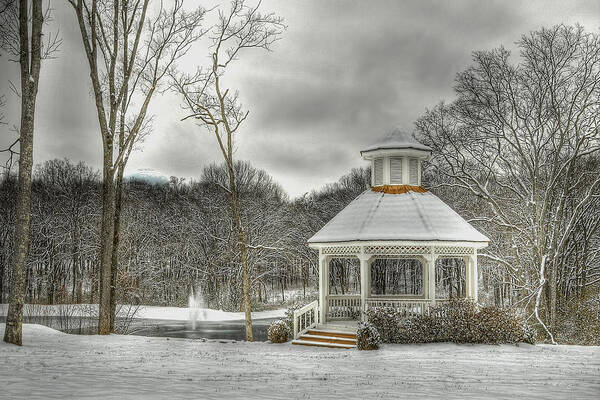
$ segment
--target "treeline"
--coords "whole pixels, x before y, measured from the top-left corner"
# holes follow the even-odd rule
[[[189,182],[173,177],[166,183],[153,183],[138,179],[125,180],[117,286],[118,301],[126,303],[186,306],[191,291],[201,290],[207,307],[231,310],[241,310],[241,271],[227,189],[227,172],[222,165],[213,164],[204,168],[198,180]],[[248,235],[249,262],[251,267],[253,308],[260,308],[263,303],[284,300],[292,288],[300,296],[312,296],[317,285],[317,253],[306,246],[306,240],[358,195],[369,187],[370,170],[361,168],[354,169],[334,183],[290,201],[284,190],[264,171],[256,169],[246,162],[237,162],[236,167],[243,224]],[[33,178],[31,245],[27,266],[26,301],[36,303],[97,303],[99,288],[99,245],[101,202],[101,184],[99,172],[82,163],[75,164],[67,160],[50,160],[36,167]],[[424,184],[491,238],[493,243],[480,256],[480,302],[502,306],[515,306],[532,313],[539,276],[535,265],[529,267],[524,256],[515,267],[503,263],[508,257],[528,252],[528,247],[511,247],[515,239],[480,218],[486,214],[485,202],[451,186],[444,186],[444,176],[433,173],[437,162],[434,158],[427,168]],[[557,268],[556,284],[559,289],[557,314],[564,329],[580,332],[575,320],[589,318],[590,308],[584,306],[598,297],[600,272],[599,253],[600,236],[598,208],[589,206],[587,214],[576,223]],[[0,301],[6,302],[10,283],[9,263],[14,222],[16,178],[5,173],[0,183]],[[452,297],[464,297],[464,266],[453,259],[439,261],[437,273],[437,295]],[[330,280],[333,293],[355,292],[360,281],[356,260],[333,259]],[[546,290],[539,310],[543,315],[550,300]],[[405,268],[396,283],[388,279],[389,284],[402,284],[407,278]],[[372,273],[375,282],[382,270],[376,265]]]
[[[191,291],[201,290],[207,306],[232,310],[240,310],[241,271],[227,188],[228,173],[222,165],[210,165],[204,168],[197,181],[187,182],[174,177],[164,184],[132,179],[125,181],[117,286],[118,302],[185,306]],[[97,302],[99,289],[99,244],[102,185],[99,172],[82,163],[75,164],[67,160],[50,160],[34,169],[32,191],[30,252],[27,265],[26,301],[51,304],[61,302]],[[296,288],[303,295],[308,295],[318,273],[316,253],[306,245],[306,240],[357,195],[368,187],[368,170],[356,169],[335,184],[292,201],[278,184],[264,171],[256,169],[246,162],[237,162],[236,173],[243,223],[247,236],[255,307],[276,297],[284,300],[287,289]],[[5,174],[0,183],[0,300],[6,303],[9,284],[9,264],[14,221],[16,176]]]

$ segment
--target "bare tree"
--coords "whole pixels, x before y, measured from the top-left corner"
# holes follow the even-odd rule
[[[505,49],[474,52],[474,65],[458,75],[455,88],[458,98],[452,104],[442,104],[427,113],[417,123],[419,137],[435,150],[431,165],[439,178],[438,183],[470,194],[475,201],[477,214],[471,219],[488,230],[493,238],[493,246],[483,256],[490,262],[506,269],[511,281],[521,294],[521,304],[532,304],[532,313],[554,343],[558,270],[569,240],[578,224],[594,204],[599,192],[600,174],[596,166],[589,169],[580,167],[600,153],[600,34],[584,32],[583,28],[559,25],[523,36],[518,43],[520,54],[519,64],[512,64],[509,52]],[[547,297],[546,317],[540,314],[545,292]]]
[[[220,10],[218,20],[211,32],[211,65],[207,68],[199,68],[194,75],[181,74],[174,77],[174,86],[184,99],[184,106],[191,113],[187,118],[193,118],[199,121],[199,125],[205,127],[214,134],[228,170],[229,180],[227,191],[229,191],[232,214],[236,231],[241,264],[243,299],[246,324],[246,337],[249,342],[253,340],[251,313],[251,280],[249,274],[247,250],[247,235],[241,221],[239,201],[233,156],[234,150],[234,138],[248,115],[248,111],[244,111],[239,101],[238,92],[232,92],[223,85],[222,79],[230,64],[238,58],[243,49],[259,49],[270,50],[274,42],[280,38],[285,28],[282,18],[272,13],[264,14],[259,12],[260,2],[254,6],[249,6],[242,0],[233,0],[227,13]]]
[[[101,237],[99,334],[107,334],[114,330],[114,317],[116,305],[115,288],[117,271],[122,182],[124,169],[135,143],[140,140],[148,125],[147,112],[151,99],[159,88],[162,79],[177,60],[185,54],[191,45],[202,33],[199,29],[204,13],[202,8],[189,12],[183,9],[183,0],[175,0],[172,9],[166,9],[161,2],[151,18],[147,14],[153,12],[148,0],[141,1],[117,0],[69,0],[76,14],[85,51],[88,61],[103,146],[103,204]]]
[[[12,259],[12,271],[9,304],[4,338],[4,342],[22,345],[22,324],[25,282],[25,265],[28,253],[30,220],[31,188],[31,177],[33,157],[33,144],[35,109],[41,65],[41,60],[55,51],[60,42],[56,37],[47,42],[45,48],[42,39],[42,29],[44,22],[44,12],[41,0],[26,1],[20,0],[17,5],[17,1],[1,1],[0,6],[3,33],[2,48],[19,59],[21,83],[20,87],[21,107],[21,118],[19,132],[19,160],[18,187],[16,207],[16,223]],[[13,154],[12,144],[7,150]]]

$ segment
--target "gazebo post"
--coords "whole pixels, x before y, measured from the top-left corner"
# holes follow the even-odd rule
[[[468,291],[466,294],[468,298],[471,298],[474,302],[478,302],[478,278],[477,251],[478,250],[474,249],[474,254],[467,257],[468,261],[467,275],[468,279],[467,289]]]
[[[477,249],[474,249],[474,254],[464,257],[466,269],[466,297],[471,299],[475,302],[479,301],[478,300],[478,280]]]
[[[426,281],[427,287],[426,296],[429,301],[434,305],[435,299],[435,267],[437,255],[431,253],[423,256],[427,264],[423,267],[427,268]]]
[[[463,257],[465,264],[465,297],[469,299],[473,297],[472,294],[472,256],[471,255]]]
[[[476,304],[478,301],[478,270],[477,253],[477,249],[474,249],[474,254],[472,257],[473,269],[472,267],[473,281],[473,299]]]
[[[361,248],[361,252],[358,256],[360,263],[360,269],[361,289],[360,293],[361,297],[361,308],[360,306],[361,314],[361,320],[364,321],[367,319],[365,314],[367,302],[368,295],[370,291],[369,282],[370,272],[369,263],[370,255],[364,253],[364,248]]]
[[[321,251],[319,251],[319,324],[326,324],[327,314],[327,297],[329,290],[329,256],[323,255]]]

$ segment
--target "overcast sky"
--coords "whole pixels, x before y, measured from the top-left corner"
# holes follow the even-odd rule
[[[236,156],[268,171],[292,197],[334,181],[354,167],[365,165],[358,152],[395,125],[411,131],[414,122],[425,110],[440,101],[453,99],[452,87],[455,75],[470,64],[472,51],[503,46],[511,48],[523,33],[559,23],[581,24],[589,30],[600,29],[600,1],[329,1],[287,1],[263,0],[263,10],[275,12],[284,17],[288,28],[273,52],[253,51],[242,54],[234,70],[225,78],[228,86],[237,90],[251,114],[238,138]],[[58,58],[44,62],[37,105],[34,155],[36,164],[49,159],[66,157],[74,161],[82,160],[99,169],[101,160],[101,141],[90,87],[89,74],[73,12],[64,1],[53,0],[54,20],[48,30],[59,28],[63,43]],[[204,164],[221,160],[214,137],[188,121],[181,122],[180,100],[176,95],[166,94],[153,99],[151,111],[155,116],[154,132],[129,162],[128,172],[149,168],[164,174],[190,178],[198,177]],[[0,60],[0,93],[6,93],[9,103],[6,110],[11,125],[19,123],[18,101],[10,94],[8,80],[18,83],[18,64],[8,62],[4,56]],[[196,64],[207,65],[207,49],[197,45],[187,58],[183,69],[193,69]],[[0,145],[10,141],[8,126],[0,127]],[[218,3],[213,1],[200,3],[208,9]]]

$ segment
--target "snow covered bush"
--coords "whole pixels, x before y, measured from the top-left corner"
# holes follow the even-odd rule
[[[268,336],[269,340],[273,343],[285,343],[288,339],[289,334],[290,330],[289,331],[288,324],[283,320],[278,320],[272,323],[271,323],[268,329]]]
[[[600,295],[587,300],[582,300],[578,299],[566,303],[560,311],[560,316],[557,320],[557,327],[556,338],[560,343],[591,345],[600,345]]]
[[[522,323],[511,310],[498,308],[493,306],[491,307],[482,307],[477,314],[478,330],[478,342],[495,344],[504,343],[516,343],[524,341],[524,328]]]
[[[392,309],[370,309],[367,314],[368,319],[376,328],[380,332],[385,332],[382,336],[383,341],[387,343],[421,343],[444,342],[467,343],[488,343],[492,344],[525,342],[535,344],[535,331],[511,309],[501,308],[493,306],[479,307],[470,300],[461,299],[452,301],[431,307],[428,314],[405,315]]]
[[[298,310],[300,308],[305,304],[298,302],[290,305],[285,312],[284,319],[288,327],[289,332],[293,332],[294,326],[293,315],[294,317],[294,311]]]
[[[375,326],[380,335],[383,342],[388,343],[393,343],[398,342],[401,328],[400,322],[403,320],[401,313],[397,310],[391,307],[377,307],[368,309],[366,313],[368,321]]]
[[[537,339],[537,335],[535,329],[525,321],[522,322],[523,338],[523,342],[534,345],[535,344]]]
[[[437,319],[440,326],[441,331],[436,341],[447,341],[459,343],[477,343],[481,342],[479,335],[479,329],[481,321],[478,318],[478,312],[477,305],[472,301],[468,299],[455,299],[437,306],[432,307],[430,311],[430,316]]]
[[[358,325],[356,338],[357,344],[357,348],[360,350],[377,350],[382,342],[381,338],[377,329],[373,324],[366,322],[367,323],[361,322]]]

